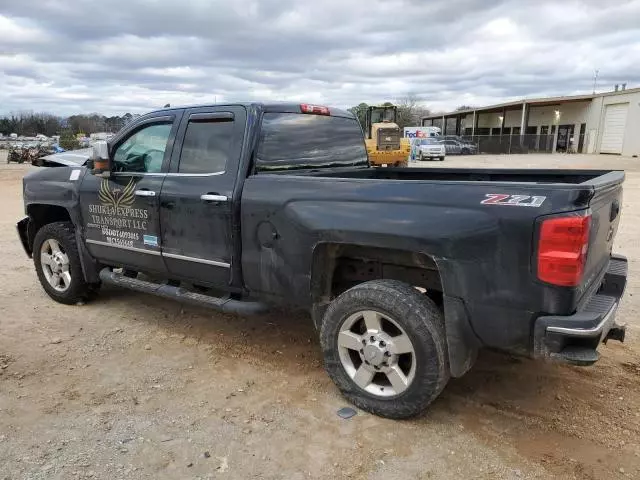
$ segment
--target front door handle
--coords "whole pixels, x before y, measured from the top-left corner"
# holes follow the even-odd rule
[[[142,189],[143,190],[135,190],[135,192],[134,192],[136,196],[145,197],[154,197],[156,194],[156,192],[154,191]]]
[[[201,200],[205,202],[225,202],[228,200],[227,196],[223,195],[213,194],[204,194],[200,196]]]

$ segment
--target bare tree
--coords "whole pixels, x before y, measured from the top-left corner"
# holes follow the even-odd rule
[[[397,100],[398,112],[398,124],[401,129],[410,126],[417,126],[421,125],[421,119],[426,116],[429,116],[431,112],[429,108],[419,103],[418,97],[414,94],[410,94]]]

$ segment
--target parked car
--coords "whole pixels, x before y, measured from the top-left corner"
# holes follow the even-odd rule
[[[615,323],[615,315],[626,284],[627,260],[611,253],[620,218],[624,172],[608,170],[523,170],[416,168],[379,169],[370,167],[360,124],[351,113],[313,105],[252,103],[163,109],[137,118],[106,143],[95,144],[91,160],[63,152],[62,167],[36,169],[23,178],[25,217],[18,222],[19,239],[33,262],[42,288],[54,301],[72,305],[95,296],[104,283],[243,315],[267,310],[272,303],[289,305],[308,310],[319,334],[326,370],[345,397],[363,409],[389,418],[405,418],[422,412],[443,390],[450,377],[459,377],[472,367],[479,349],[485,347],[580,365],[596,363],[601,341],[624,340],[625,329]],[[55,166],[57,155],[50,155],[48,163]]]
[[[417,138],[413,140],[412,156],[412,160],[418,160],[420,161],[437,159],[443,161],[445,158],[447,152],[443,141],[437,137],[429,137],[427,138]]]
[[[442,140],[444,144],[446,149],[446,153],[450,155],[460,154],[464,155],[477,154],[478,152],[478,147],[476,144],[460,139],[446,137]]]
[[[14,146],[10,148],[7,157],[6,163],[19,163],[21,164],[26,162],[30,162],[32,157],[31,156],[30,149],[26,147],[18,147]]]

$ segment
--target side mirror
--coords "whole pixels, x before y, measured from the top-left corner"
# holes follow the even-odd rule
[[[92,147],[92,156],[87,162],[87,168],[89,168],[92,174],[100,176],[109,177],[110,173],[110,165],[108,151],[108,146],[106,141],[96,141]]]

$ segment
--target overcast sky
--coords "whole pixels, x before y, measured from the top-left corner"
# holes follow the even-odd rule
[[[24,109],[62,114],[98,112],[107,114],[140,113],[165,105],[251,100],[302,100],[343,107],[398,99],[408,94],[416,94],[422,103],[437,111],[462,105],[482,105],[529,96],[588,93],[592,90],[594,69],[599,69],[598,91],[612,89],[614,83],[628,82],[628,87],[640,86],[640,1],[621,2],[602,0],[566,1],[404,0],[219,0],[0,0],[0,114]]]

